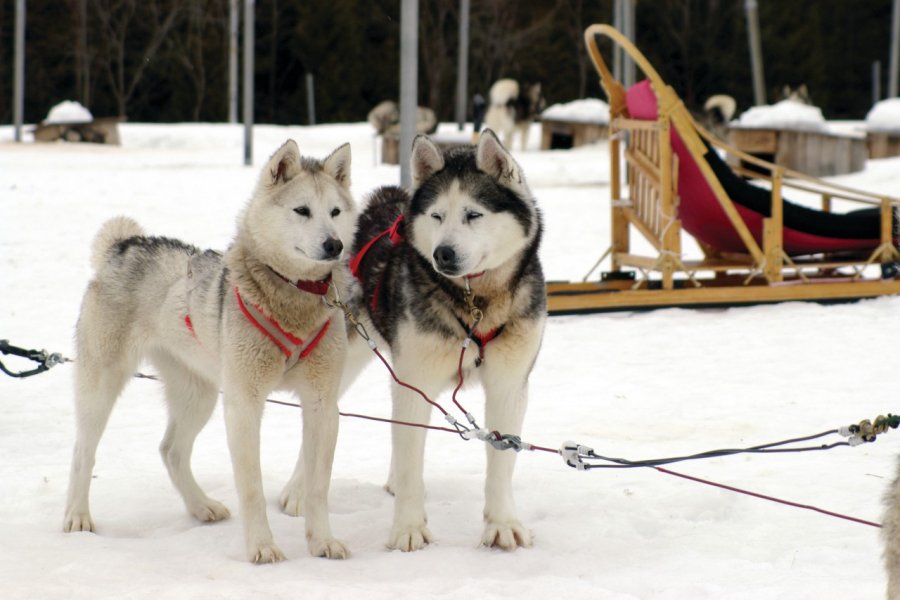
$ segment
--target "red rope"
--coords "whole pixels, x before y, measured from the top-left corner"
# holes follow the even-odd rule
[[[810,505],[802,504],[719,483],[656,466],[652,468],[662,473],[678,477],[699,483],[773,502],[820,513],[826,515],[874,527],[881,528],[881,524],[834,512]],[[459,434],[459,430],[425,424],[400,421],[351,413],[339,412],[341,416],[358,418],[381,422],[442,431]],[[376,348],[372,350],[387,368],[395,382],[402,386],[417,392],[421,397],[441,411],[444,415],[448,414],[446,410],[436,402],[430,399],[422,390],[400,380],[388,362]],[[466,347],[463,346],[458,365],[458,383],[453,392],[452,398],[454,403],[464,414],[468,414],[464,407],[457,401],[456,397],[463,384],[464,379],[462,368]],[[530,445],[530,449],[559,455],[559,450],[537,445]],[[300,405],[274,400],[268,400],[282,405],[295,406]],[[500,439],[499,432],[493,432],[496,437]]]
[[[442,406],[428,397],[423,391],[416,387],[400,380],[388,362],[378,350],[377,348],[373,348],[374,354],[378,357],[388,370],[391,376],[397,384],[401,386],[416,392],[425,400],[430,404],[438,409],[445,416],[449,414]]]
[[[452,394],[452,401],[458,408],[462,412],[467,415],[469,414],[457,399],[457,394],[464,382],[463,369],[463,364],[464,356],[468,345],[463,345],[459,359],[457,372],[458,374],[458,383]]]
[[[734,487],[673,471],[660,467],[654,467],[657,471],[696,482],[724,489],[758,498],[794,507],[810,510],[831,516],[874,527],[881,528],[881,524],[876,523],[830,511],[813,506],[793,502]]]

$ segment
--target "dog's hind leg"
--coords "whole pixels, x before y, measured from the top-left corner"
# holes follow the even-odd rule
[[[128,346],[122,342],[125,332],[110,332],[102,320],[98,322],[95,318],[103,310],[91,310],[91,297],[86,297],[78,328],[78,356],[75,365],[75,390],[76,442],[74,447],[63,527],[65,532],[82,531],[94,531],[95,527],[90,514],[89,495],[93,469],[98,445],[109,419],[114,403],[132,374],[138,362],[138,356],[125,350]]]
[[[208,497],[197,483],[191,469],[191,457],[196,437],[208,421],[214,409],[218,395],[217,388],[213,383],[195,374],[171,356],[158,352],[150,358],[158,370],[165,385],[165,394],[169,415],[167,429],[159,448],[164,463],[174,485],[181,495],[189,513],[202,522],[220,521],[230,516],[228,509],[221,503]]]
[[[525,121],[517,124],[517,128],[519,132],[520,136],[521,150],[523,151],[527,150],[527,146],[529,137],[531,121]],[[507,149],[511,150],[511,146],[507,146]]]

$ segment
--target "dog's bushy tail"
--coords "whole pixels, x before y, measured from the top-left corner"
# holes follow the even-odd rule
[[[110,248],[117,242],[130,238],[145,235],[144,229],[133,219],[128,217],[120,216],[111,219],[104,223],[96,235],[92,244],[91,264],[95,271],[99,271],[106,262],[106,255]]]

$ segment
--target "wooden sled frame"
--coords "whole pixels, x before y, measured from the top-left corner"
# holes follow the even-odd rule
[[[610,104],[611,244],[594,268],[609,256],[612,269],[598,282],[549,282],[547,287],[550,315],[681,306],[733,306],[797,300],[844,301],[900,293],[900,279],[886,276],[897,269],[866,269],[881,264],[893,264],[900,256],[893,243],[893,214],[900,200],[831,183],[765,161],[727,145],[697,124],[673,89],[665,84],[654,68],[633,44],[611,25],[590,25],[584,33],[587,48]],[[834,199],[880,207],[880,243],[875,249],[857,257],[822,254],[795,260],[783,251],[783,191],[786,187],[821,195],[823,211],[830,211]],[[697,261],[681,260],[682,227],[676,216],[678,204],[678,156],[673,152],[670,135],[675,128],[747,251],[725,253],[699,242],[705,258]],[[704,141],[728,155],[729,162],[751,164],[764,173],[753,172],[753,176],[769,180],[771,188],[771,215],[763,220],[762,244],[758,243],[703,155],[708,151]],[[658,117],[654,122],[629,117],[624,86],[612,77],[597,46],[597,35],[607,37],[626,51],[648,78],[657,99]],[[648,240],[656,252],[656,256],[641,256],[631,253],[630,237],[632,228]],[[628,197],[623,199],[621,181],[623,158],[627,174]],[[878,270],[882,277],[866,277],[865,271]],[[740,174],[750,174],[740,167],[733,168]]]

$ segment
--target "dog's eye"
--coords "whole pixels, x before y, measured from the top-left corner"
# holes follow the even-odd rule
[[[311,216],[311,212],[309,208],[305,206],[301,206],[294,209],[294,212],[301,216],[305,217],[309,217]]]
[[[442,217],[440,214],[436,213],[432,213],[431,216],[434,219],[439,223],[442,223]]]
[[[333,208],[331,212],[331,216],[332,218],[336,217],[341,214],[341,210],[338,208]]]
[[[465,218],[466,218],[466,222],[470,222],[482,217],[483,215],[480,213],[473,211],[469,211],[468,213],[467,211]]]

